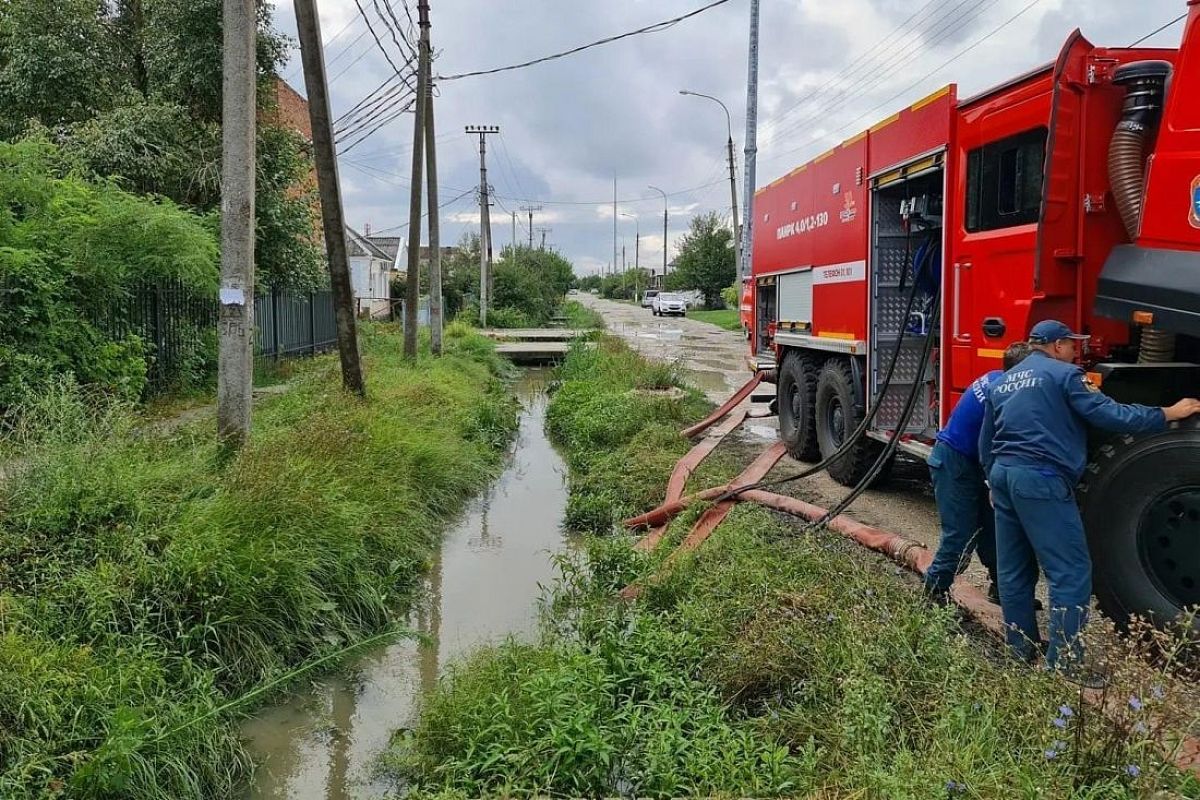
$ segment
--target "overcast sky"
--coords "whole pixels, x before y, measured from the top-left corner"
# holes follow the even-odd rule
[[[711,101],[678,95],[685,88],[722,98],[732,113],[741,204],[742,152],[744,146],[749,0],[733,0],[664,31],[628,39],[545,64],[496,75],[441,82],[435,108],[442,203],[467,192],[441,211],[443,243],[455,243],[467,230],[478,230],[479,140],[462,132],[467,124],[499,125],[502,133],[489,139],[489,181],[497,197],[491,218],[497,246],[512,239],[511,212],[531,203],[544,206],[534,217],[534,228],[551,228],[546,240],[573,261],[580,275],[606,268],[613,256],[612,197],[615,174],[620,212],[639,219],[619,218],[619,237],[632,267],[636,226],[641,226],[641,265],[661,264],[663,200],[649,184],[669,192],[670,254],[692,215],[708,210],[730,215],[725,113]],[[944,84],[956,81],[964,97],[1053,59],[1073,27],[1099,45],[1126,45],[1186,11],[1185,0],[929,0],[761,0],[759,187]],[[681,15],[707,4],[706,0],[430,0],[436,74],[445,75],[518,63]],[[413,115],[405,114],[339,159],[349,225],[379,231],[407,222]],[[352,0],[319,0],[335,116],[342,114],[393,73]],[[279,0],[275,18],[278,29],[295,37],[292,0]],[[399,59],[371,0],[359,0],[393,58]],[[1177,23],[1145,44],[1177,47],[1183,25]],[[297,49],[283,76],[304,94]],[[401,21],[405,0],[391,0]],[[516,235],[528,236],[523,214]]]

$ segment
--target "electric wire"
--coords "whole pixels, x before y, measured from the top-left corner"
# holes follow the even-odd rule
[[[776,117],[776,126],[810,100],[816,101],[840,87],[853,85],[869,68],[874,67],[879,53],[886,51],[896,38],[907,32],[910,25],[927,9],[936,3],[947,5],[954,0],[931,0],[871,48],[856,59],[831,80],[812,90],[797,100],[785,111]],[[924,21],[936,27],[954,14],[967,0],[960,0],[957,5],[947,11],[943,17],[937,17],[943,9],[936,10]],[[794,125],[790,121],[785,128],[777,127],[770,138],[763,142],[763,146],[775,141],[785,132],[793,129]],[[893,46],[890,52],[883,53],[885,62],[895,58],[897,51]],[[880,66],[874,71],[887,72],[886,66]],[[929,30],[931,39],[937,30]],[[906,53],[899,51],[902,56],[907,57]],[[812,115],[806,112],[804,119]]]
[[[817,107],[801,118],[790,123],[786,127],[773,131],[771,138],[764,142],[764,146],[774,143],[789,134],[828,118],[881,83],[876,81],[864,90],[855,91],[856,84],[846,84],[836,93],[822,100]],[[975,2],[974,7],[955,18],[947,17],[942,19],[931,33],[931,39],[927,47],[933,48],[952,38],[996,4],[997,0],[962,0],[952,11],[961,7],[967,2]],[[872,65],[879,73],[887,75],[897,72],[909,57],[907,52],[899,50],[887,56],[879,65]]]
[[[1169,22],[1166,23],[1150,33],[1140,38],[1129,45],[1130,48],[1138,46],[1149,39],[1173,26],[1183,20],[1188,16],[1187,11]]]
[[[372,136],[377,132],[388,124],[411,110],[415,104],[416,99],[415,97],[408,100],[406,104],[381,119],[367,131],[363,133],[355,140],[338,151],[338,155],[343,155],[349,152]]]
[[[437,76],[437,80],[450,81],[517,70],[563,58],[600,46],[642,34],[660,32],[668,29],[688,19],[729,2],[729,0],[714,0],[705,6],[682,15],[634,30],[601,39],[564,51],[513,65],[443,76]]]
[[[925,81],[999,33],[1040,3],[1043,0],[1032,0],[1024,7],[995,28],[928,72],[900,91],[877,104],[834,131],[833,134],[840,133],[876,111],[902,97]],[[768,156],[760,160],[765,161],[776,160],[788,155],[807,149],[829,134],[819,134],[800,146]]]

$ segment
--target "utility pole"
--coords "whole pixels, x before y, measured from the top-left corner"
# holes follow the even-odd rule
[[[430,308],[431,350],[434,355],[441,355],[443,348],[443,325],[444,319],[440,238],[440,215],[432,77],[431,70],[431,41],[428,31],[431,25],[426,24],[426,43],[429,56],[425,61],[427,90],[426,100],[425,139],[427,170],[428,202],[428,236],[430,252],[429,268],[430,272]],[[426,0],[424,13],[428,24],[429,4]]]
[[[490,205],[486,163],[486,135],[499,133],[499,126],[476,126],[472,125],[465,128],[467,135],[478,134],[480,144],[480,191],[481,232],[480,239],[481,250],[480,257],[480,323],[483,328],[487,326],[487,313],[492,297],[492,247],[490,221]]]
[[[251,0],[223,0],[223,60],[221,222],[221,254],[219,304],[218,381],[218,439],[227,446],[238,449],[249,437],[252,411],[254,266],[255,232],[257,28],[255,3]]]
[[[727,157],[729,172],[731,199],[731,215],[732,230],[735,248],[735,263],[740,274],[742,259],[742,252],[741,231],[738,215],[735,150],[732,132],[731,116],[725,103],[718,98],[713,96],[684,89],[679,91],[681,95],[698,97],[712,101],[720,106],[724,112],[727,120]]]
[[[667,195],[663,190],[653,186],[648,186],[652,190],[658,192],[662,195],[664,202],[663,227],[663,283],[662,288],[666,289],[666,283],[668,259],[668,247],[667,243],[668,231],[668,204]]]
[[[326,70],[322,47],[320,24],[314,0],[295,0],[295,8],[313,139],[313,150],[320,196],[323,227],[335,312],[338,346],[344,389],[365,396],[365,384],[358,352],[354,303],[346,244],[344,216],[331,119]]]
[[[417,354],[417,325],[418,319],[422,192],[425,156],[424,149],[427,103],[429,95],[430,56],[429,43],[429,8],[427,0],[418,0],[420,35],[418,46],[418,75],[415,107],[410,198],[409,248],[406,281],[406,296],[404,310],[404,355],[408,358],[415,358]]]
[[[534,212],[541,211],[543,207],[540,205],[535,206],[530,205],[520,207],[520,211],[528,213],[528,246],[531,251],[533,248],[533,234],[534,230],[533,219]]]
[[[759,22],[760,0],[751,0],[747,92],[746,135],[744,155],[745,167],[743,205],[744,212],[741,242],[741,258],[738,264],[738,291],[741,292],[741,280],[749,274],[752,248],[753,210],[753,200],[756,178],[758,80],[759,52]]]
[[[544,251],[546,246],[546,236],[554,229],[545,227],[539,227],[538,230],[541,236],[541,242],[540,249]]]
[[[617,260],[617,238],[618,216],[617,185],[617,177],[614,170],[613,216],[613,270],[615,271]]]
[[[515,255],[516,246],[517,212],[511,212],[512,228],[512,248]]]

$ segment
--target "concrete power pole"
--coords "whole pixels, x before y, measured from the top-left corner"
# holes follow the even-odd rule
[[[226,446],[238,448],[249,438],[252,409],[254,260],[255,240],[256,127],[256,8],[253,0],[223,0],[223,106],[221,206],[221,263],[220,267],[217,419],[218,437]]]
[[[342,201],[335,151],[319,20],[314,0],[295,0],[295,8],[313,139],[313,151],[318,180],[324,234],[336,320],[337,338],[344,389],[365,396],[365,385],[357,344],[354,302],[347,252]]]
[[[546,248],[546,237],[548,233],[552,232],[552,228],[543,227],[539,227],[538,230],[540,234],[541,238],[540,249],[544,251]]]
[[[665,284],[668,264],[668,247],[667,243],[669,214],[667,194],[660,188],[653,186],[647,187],[661,194],[664,201],[663,226],[663,273],[662,277],[663,281],[662,288],[666,288]]]
[[[440,239],[440,218],[433,93],[430,57],[426,59],[426,81],[428,89],[426,100],[425,138],[428,194],[428,234],[430,253],[429,261],[431,350],[434,355],[441,355],[443,347],[443,329],[444,315],[442,289],[442,273]],[[425,1],[426,32],[431,26],[428,22],[429,4]],[[430,38],[427,32],[426,39],[428,51],[432,53]]]
[[[617,177],[614,171],[613,217],[613,260],[612,262],[614,273],[616,269],[617,257],[618,202],[617,195]]]
[[[429,96],[430,55],[429,44],[429,8],[427,0],[418,2],[420,34],[418,45],[418,74],[415,110],[410,197],[409,248],[406,281],[406,296],[404,308],[404,353],[407,358],[417,357],[419,289],[422,192],[424,182],[423,169],[426,156],[424,151],[427,103]]]
[[[472,126],[464,128],[468,135],[478,134],[480,144],[480,202],[481,224],[480,244],[481,248],[480,259],[480,325],[486,328],[488,308],[492,299],[492,249],[489,205],[490,205],[486,163],[486,135],[499,133],[499,126]]]
[[[739,293],[741,280],[750,273],[752,242],[752,233],[754,218],[753,201],[756,179],[758,79],[759,51],[759,22],[760,0],[751,0],[747,92],[746,135],[744,154],[745,166],[743,205],[744,214],[743,218],[741,248],[741,259],[738,265]]]
[[[517,213],[518,212],[510,212],[511,216],[512,231],[511,246],[515,254],[516,246]]]
[[[541,205],[535,206],[529,205],[527,206],[521,206],[520,210],[528,215],[528,246],[531,251],[533,248],[533,231],[534,233],[533,217],[534,213],[543,209]]]

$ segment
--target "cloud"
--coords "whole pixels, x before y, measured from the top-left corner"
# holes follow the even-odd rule
[[[683,88],[719,97],[729,108],[738,155],[739,205],[741,193],[747,47],[747,2],[735,0],[665,31],[634,38],[524,70],[439,84],[436,110],[441,201],[463,195],[443,209],[443,238],[450,242],[478,226],[479,140],[463,131],[470,124],[500,125],[501,134],[488,138],[488,179],[498,198],[492,216],[497,243],[510,241],[512,212],[532,200],[544,207],[533,224],[554,229],[547,238],[584,272],[613,260],[612,199],[615,175],[620,211],[637,214],[643,231],[642,262],[662,260],[662,198],[649,185],[668,191],[671,247],[686,230],[692,214],[713,210],[729,214],[725,115],[713,102],[677,94]],[[965,97],[1053,59],[1072,28],[1080,27],[1095,44],[1124,45],[1183,12],[1183,0],[1095,0],[1086,4],[1041,0],[1000,32],[992,33],[1031,0],[941,0],[916,4],[899,0],[774,0],[762,4],[758,183],[762,185],[946,83],[956,81]],[[445,74],[520,62],[694,10],[703,0],[634,0],[589,4],[574,0],[526,0],[520,3],[439,0],[432,9],[436,73]],[[386,228],[406,223],[413,117],[405,114],[340,160],[349,224]],[[351,0],[323,0],[320,6],[335,117],[346,111],[391,73]],[[276,27],[294,36],[291,0],[281,0],[276,10]],[[302,89],[297,50],[283,74]],[[617,233],[632,251],[634,224],[621,218]],[[395,50],[369,2],[363,2],[386,47]],[[1178,46],[1178,25],[1150,43]],[[978,41],[973,50],[942,70],[937,67]],[[404,0],[394,0],[401,20]],[[517,237],[529,235],[520,221]]]

